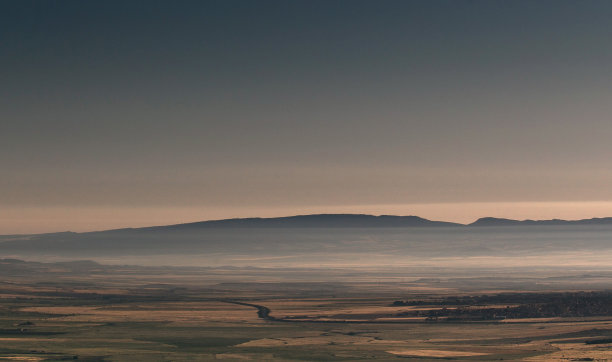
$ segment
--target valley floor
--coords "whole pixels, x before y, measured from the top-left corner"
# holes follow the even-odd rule
[[[1,266],[6,277],[0,285],[0,360],[41,361],[184,361],[207,360],[301,361],[366,360],[444,360],[595,361],[612,360],[612,314],[604,312],[610,292],[519,291],[484,292],[492,297],[482,298],[480,292],[430,286],[411,287],[397,283],[338,283],[288,282],[234,283],[213,281],[212,271],[187,273],[183,270],[161,275],[137,268],[116,267],[115,274],[96,264],[35,264],[6,261]],[[528,312],[569,304],[578,306],[565,309],[565,314],[557,316],[501,316],[499,311],[513,310],[522,305],[537,305],[542,307],[523,309]]]

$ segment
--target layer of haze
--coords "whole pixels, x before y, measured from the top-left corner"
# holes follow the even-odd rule
[[[98,229],[170,223],[239,216],[274,216],[318,212],[414,214],[433,219],[468,222],[480,216],[532,218],[612,216],[612,121],[612,3],[608,1],[152,1],[19,1],[0,3],[0,233]]]

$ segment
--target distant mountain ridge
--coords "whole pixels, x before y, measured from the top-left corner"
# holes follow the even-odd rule
[[[237,218],[203,221],[179,224],[132,228],[127,228],[74,233],[69,231],[53,233],[22,235],[0,235],[0,242],[19,240],[24,238],[37,237],[55,238],[60,237],[69,238],[81,235],[88,235],[122,233],[198,231],[199,230],[220,229],[309,228],[398,228],[421,227],[476,227],[499,226],[546,226],[569,225],[612,225],[612,217],[571,220],[554,219],[548,220],[517,220],[504,218],[486,217],[481,218],[469,224],[465,224],[442,221],[435,221],[416,216],[353,214],[311,214],[280,217],[264,218],[257,217],[247,218]]]
[[[302,215],[266,218],[238,218],[204,221],[171,225],[128,229],[132,230],[145,230],[149,231],[164,230],[192,230],[212,228],[350,228],[361,227],[365,228],[376,227],[448,227],[452,226],[461,227],[504,226],[569,225],[585,225],[612,224],[612,217],[575,220],[552,219],[548,220],[517,220],[504,218],[486,217],[480,218],[474,222],[469,224],[441,221],[435,221],[416,216],[353,214],[312,214],[308,215]]]
[[[160,230],[214,228],[339,228],[368,227],[388,227],[459,226],[463,226],[463,224],[440,221],[434,221],[416,216],[406,216],[384,215],[379,216],[364,214],[313,214],[309,215],[301,215],[281,217],[265,218],[239,218],[205,221],[181,224],[140,228],[131,230],[146,230],[151,231]]]
[[[515,255],[532,252],[567,252],[575,250],[577,238],[586,235],[581,247],[612,252],[612,247],[608,235],[612,226],[612,217],[572,221],[556,220],[515,220],[495,218],[482,218],[469,225],[429,220],[416,216],[406,216],[350,214],[319,214],[269,218],[251,218],[216,220],[172,225],[75,233],[69,232],[0,237],[0,255],[8,258],[55,260],[107,260],[137,264],[182,265],[186,263],[233,266],[290,265],[295,262],[305,266],[318,265],[323,260],[332,265],[369,262],[370,258],[379,260],[388,259],[403,263],[412,258],[453,257],[492,255],[507,257],[509,251]]]
[[[583,219],[579,220],[564,220],[560,219],[540,220],[518,220],[502,218],[487,217],[483,217],[466,226],[519,226],[542,225],[601,225],[612,224],[612,217]]]

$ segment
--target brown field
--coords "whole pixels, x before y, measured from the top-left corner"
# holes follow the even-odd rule
[[[397,291],[394,283],[365,284],[355,283],[228,283],[224,276],[219,280],[211,271],[186,273],[184,280],[179,271],[156,280],[156,273],[142,270],[112,268],[105,272],[113,276],[105,278],[82,271],[62,271],[60,275],[35,272],[9,274],[0,287],[0,360],[44,361],[80,360],[91,361],[123,361],[264,360],[296,361],[367,360],[433,360],[600,361],[612,360],[612,316],[529,318],[453,321],[443,317],[434,321],[421,317],[401,316],[402,313],[418,311],[455,310],[458,306],[424,305],[393,306],[393,301],[415,298],[441,298],[449,295],[447,290],[440,294],[424,292],[420,285],[412,291],[407,284]],[[518,304],[493,303],[483,307],[501,308]],[[462,306],[467,310],[477,310],[483,306]],[[267,316],[260,315],[262,308],[267,309]],[[470,291],[457,295],[472,295]]]

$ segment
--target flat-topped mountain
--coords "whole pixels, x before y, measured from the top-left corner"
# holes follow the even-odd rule
[[[114,229],[89,232],[63,232],[25,235],[0,235],[0,243],[36,238],[55,239],[73,239],[82,236],[87,236],[115,234],[149,234],[159,232],[163,234],[167,232],[196,232],[200,230],[259,229],[279,229],[302,228],[322,229],[327,228],[400,228],[423,227],[472,227],[495,226],[545,226],[568,225],[612,225],[612,217],[571,220],[554,219],[548,220],[519,220],[491,217],[483,217],[470,224],[464,224],[442,221],[435,221],[416,216],[353,214],[312,214],[281,217],[262,218],[258,217],[246,218],[238,218],[214,220],[168,225],[133,228]]]
[[[470,225],[428,220],[415,216],[405,216],[349,214],[320,214],[270,218],[228,219],[162,226],[75,233],[67,232],[0,238],[0,255],[6,258],[19,258],[27,260],[85,260],[142,265],[191,265],[242,266],[299,265],[306,266],[319,265],[324,262],[328,265],[379,265],[417,263],[428,258],[460,260],[474,256],[496,256],[508,258],[539,253],[567,253],[576,251],[576,240],[581,240],[580,246],[589,256],[594,250],[599,253],[612,252],[609,234],[612,227],[612,218],[570,221],[558,220],[537,221],[484,218]]]
[[[416,216],[377,215],[359,214],[313,214],[267,218],[239,218],[215,220],[171,225],[128,229],[120,230],[143,231],[164,231],[193,230],[215,228],[365,228],[388,227],[438,227],[461,226],[519,226],[542,225],[587,225],[612,224],[612,217],[575,220],[552,219],[548,220],[519,220],[490,217],[483,217],[468,225],[458,223],[442,221],[434,221]]]
[[[203,228],[335,228],[374,227],[417,227],[426,226],[430,227],[439,226],[462,226],[462,224],[447,222],[430,220],[416,216],[405,216],[383,215],[378,216],[363,214],[313,214],[311,215],[302,215],[282,217],[266,218],[240,218],[216,220],[181,224],[140,228],[130,230],[145,230],[149,231],[160,230],[174,230],[178,229],[191,230]]]

